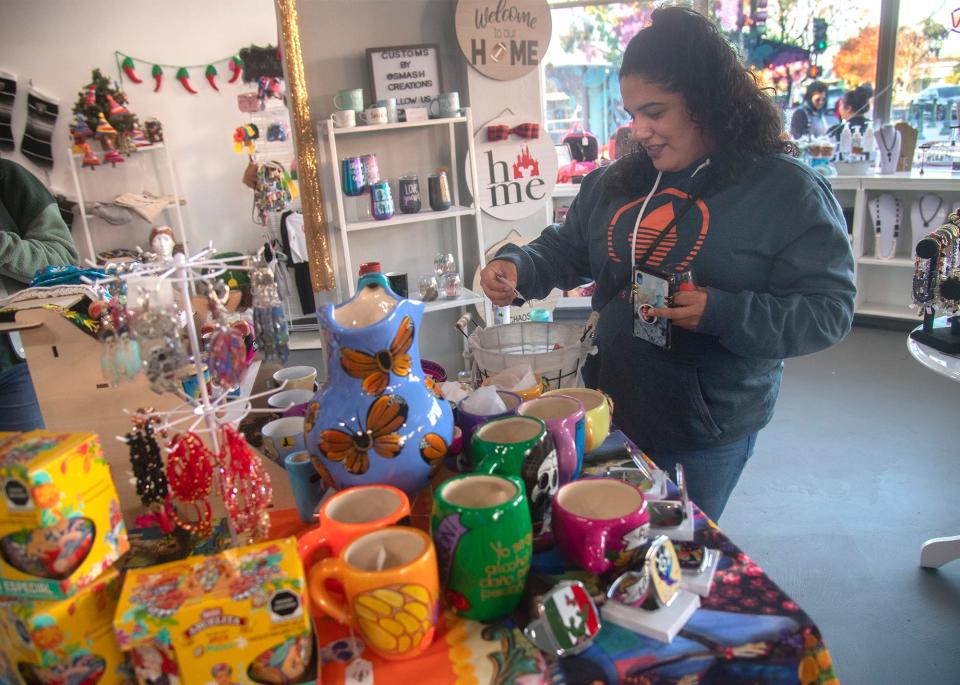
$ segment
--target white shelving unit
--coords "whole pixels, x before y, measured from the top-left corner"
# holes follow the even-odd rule
[[[911,286],[914,268],[912,230],[910,223],[910,207],[917,198],[926,193],[938,193],[943,197],[946,205],[955,209],[960,207],[960,175],[928,167],[922,177],[918,171],[900,172],[890,175],[837,176],[827,178],[843,207],[853,207],[852,248],[855,259],[855,277],[858,291],[855,306],[855,315],[914,321],[918,318],[918,311],[911,307]],[[868,210],[868,201],[882,193],[892,193],[901,200],[903,212],[896,252],[891,259],[882,259],[875,256],[874,229]],[[575,184],[557,184],[553,197],[556,205],[568,205],[581,186]]]
[[[345,278],[345,295],[353,296],[355,289],[355,268],[350,249],[351,236],[361,232],[376,231],[409,230],[416,225],[440,223],[455,230],[457,265],[464,280],[467,272],[464,267],[464,217],[472,217],[475,225],[474,237],[481,268],[485,265],[485,244],[480,210],[476,202],[478,195],[476,161],[471,112],[467,107],[462,116],[378,125],[360,125],[350,128],[335,128],[330,120],[324,120],[319,125],[326,161],[332,176],[328,202],[332,209],[327,218],[336,225],[339,236],[338,258]],[[341,151],[342,141],[360,139],[378,144],[378,161],[382,167],[390,155],[402,156],[401,150],[391,151],[389,137],[400,132],[436,134],[437,130],[446,134],[449,156],[435,161],[434,166],[447,168],[453,206],[448,210],[434,211],[429,208],[427,178],[420,176],[421,209],[417,214],[400,213],[398,198],[394,200],[396,209],[393,217],[387,220],[347,217],[348,198],[343,195],[340,159],[345,156]],[[488,321],[492,318],[489,302],[481,295],[464,288],[459,298],[435,300],[424,304],[427,312],[477,305]],[[467,182],[473,200],[469,205],[461,201],[460,193],[462,157],[457,154],[458,131],[466,142],[468,159]],[[411,300],[415,296],[417,274],[409,273],[408,278]],[[424,272],[433,264],[429,254],[430,263],[424,262]],[[396,184],[392,182],[392,188],[396,193]]]
[[[87,213],[86,203],[93,200],[108,203],[120,192],[111,192],[109,197],[92,197],[97,193],[84,190],[87,178],[99,181],[106,177],[108,183],[124,173],[129,165],[138,165],[142,161],[148,160],[154,169],[154,188],[144,188],[142,183],[137,187],[128,187],[121,189],[114,187],[114,191],[127,192],[138,192],[144,190],[150,190],[158,195],[172,195],[175,199],[164,207],[164,212],[172,215],[174,227],[185,252],[190,254],[181,205],[181,198],[171,158],[166,144],[159,143],[137,148],[124,162],[113,167],[108,164],[103,163],[92,171],[82,168],[83,155],[70,152],[70,169],[76,195],[85,244],[90,259],[95,261],[97,252],[90,225],[91,220],[108,223],[98,217]],[[147,233],[139,237],[145,243],[148,237]]]

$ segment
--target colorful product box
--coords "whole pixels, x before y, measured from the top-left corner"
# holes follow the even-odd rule
[[[126,685],[132,682],[132,672],[116,642],[112,623],[121,589],[119,573],[112,568],[99,579],[68,599],[53,601],[36,600],[24,598],[6,598],[0,601],[0,682],[16,685],[48,685],[53,683],[75,685]]]
[[[285,684],[312,682],[317,676],[317,661],[305,595],[305,580],[294,537],[229,550],[210,557],[197,556],[166,564],[128,571],[114,623],[118,645],[130,653],[134,671],[140,684],[151,685],[162,681],[170,685],[245,684],[250,683]]]
[[[8,434],[0,439],[0,595],[52,600],[67,598],[100,577],[129,547],[117,493],[97,436],[92,433],[63,433],[40,430],[27,433]]]

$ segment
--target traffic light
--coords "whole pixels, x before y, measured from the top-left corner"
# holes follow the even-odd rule
[[[821,69],[817,64],[813,64],[808,67],[806,74],[807,79],[814,80],[821,76]]]
[[[826,20],[821,18],[813,18],[813,52],[819,54],[824,52],[827,47],[827,31],[828,25]]]

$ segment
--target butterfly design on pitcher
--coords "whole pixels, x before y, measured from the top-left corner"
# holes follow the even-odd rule
[[[345,372],[355,378],[362,379],[362,387],[365,393],[375,396],[384,392],[388,384],[391,371],[398,376],[406,376],[411,372],[412,360],[408,352],[413,342],[415,329],[411,318],[407,315],[402,320],[389,348],[380,350],[372,354],[347,348],[343,349],[340,361]]]
[[[441,436],[435,433],[426,433],[420,443],[419,448],[422,459],[432,468],[436,468],[447,454],[448,446]]]
[[[404,442],[403,437],[396,433],[406,421],[408,410],[407,402],[398,395],[383,395],[375,400],[368,409],[365,424],[357,420],[357,430],[350,430],[345,422],[341,421],[339,425],[349,430],[327,429],[321,432],[319,448],[328,459],[342,463],[348,472],[355,474],[363,474],[368,470],[369,462],[368,452],[372,450],[384,458],[394,458],[401,452]]]

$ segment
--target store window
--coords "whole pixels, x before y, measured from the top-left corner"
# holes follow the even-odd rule
[[[941,0],[912,0],[900,3],[893,97],[893,120],[904,120],[917,129],[920,143],[955,139],[960,104],[960,3]]]
[[[620,126],[625,125],[629,119],[622,107],[617,73],[624,49],[631,38],[648,23],[654,7],[654,2],[598,3],[592,4],[554,0],[552,11],[553,34],[544,61],[544,93],[545,125],[554,142],[559,144],[567,133],[574,131],[588,131],[596,135],[601,146],[605,146]]]

